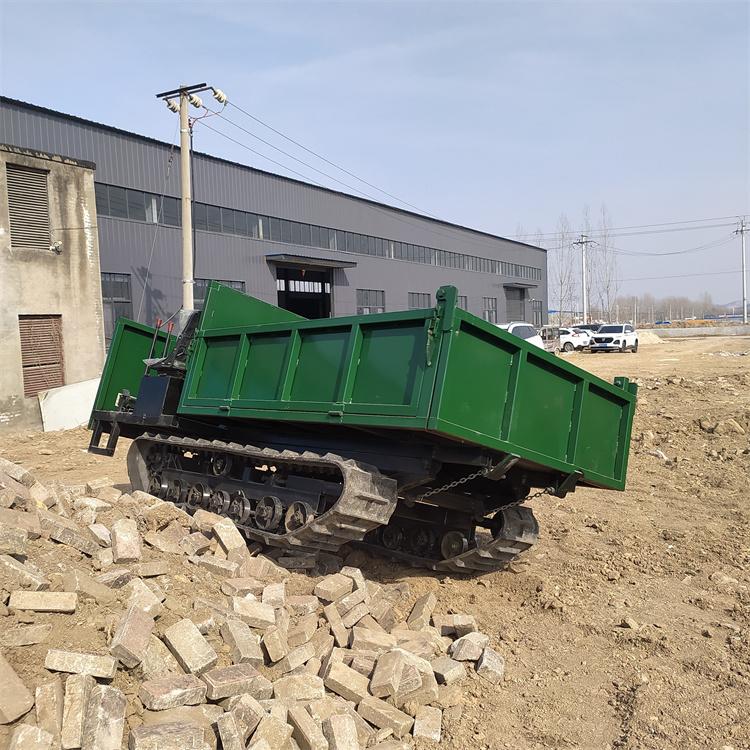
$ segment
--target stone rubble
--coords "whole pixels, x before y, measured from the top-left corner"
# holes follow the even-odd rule
[[[469,614],[438,614],[436,594],[420,596],[400,618],[408,585],[383,586],[366,580],[361,570],[335,556],[249,547],[232,521],[200,509],[192,517],[171,504],[142,492],[123,494],[105,479],[77,488],[36,488],[34,497],[19,490],[0,512],[0,726],[12,749],[103,750],[165,750],[191,748],[198,750],[343,750],[412,748],[415,736],[440,742],[444,714],[462,701],[459,683],[472,673],[496,686],[504,681],[504,662]],[[23,469],[0,458],[0,471],[26,488],[38,485]],[[310,581],[306,594],[299,594],[301,580]],[[92,644],[82,652],[76,644]]]

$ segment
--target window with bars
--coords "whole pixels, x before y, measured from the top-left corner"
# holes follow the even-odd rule
[[[495,325],[497,322],[497,298],[483,297],[483,305],[482,316],[484,320]]]
[[[422,293],[408,292],[408,309],[423,309],[431,307],[431,294],[427,293]]]
[[[194,306],[197,311],[203,309],[203,305],[208,286],[212,279],[196,278],[194,285]],[[217,280],[220,284],[244,293],[245,289],[245,281]]]
[[[468,311],[468,296],[458,295],[457,298],[457,307]]]
[[[25,397],[32,397],[43,391],[65,385],[62,334],[62,315],[18,315],[21,346],[21,357]]]
[[[50,231],[49,202],[47,181],[48,177],[47,172],[9,163],[6,163],[7,190],[10,224],[11,248],[50,249]]]
[[[376,290],[356,289],[357,315],[373,314],[385,312],[385,290]]]
[[[532,322],[537,329],[543,325],[542,314],[543,314],[542,307],[542,300],[532,300],[532,315],[533,317]]]
[[[117,319],[121,317],[132,319],[132,299],[131,278],[130,274],[102,273],[101,275],[105,338],[107,344],[111,341]]]

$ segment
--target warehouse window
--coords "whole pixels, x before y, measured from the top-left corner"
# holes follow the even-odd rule
[[[423,309],[431,307],[431,294],[427,293],[420,293],[408,292],[408,309]]]
[[[205,297],[211,279],[201,278],[194,279],[194,305],[196,310],[202,310]],[[244,293],[245,289],[245,281],[216,280],[220,284]]]
[[[468,311],[468,297],[466,296],[458,295],[457,300],[457,307]]]
[[[102,273],[101,277],[105,335],[107,343],[111,341],[116,321],[119,317],[132,318],[132,303],[131,280],[130,274]]]
[[[497,322],[497,298],[483,297],[483,305],[482,316],[484,320],[495,325]]]
[[[19,315],[19,324],[24,390],[25,397],[32,397],[43,391],[64,385],[64,369],[62,335],[62,323],[60,315]]]
[[[8,204],[10,223],[11,247],[46,249],[50,249],[50,228],[47,172],[7,163],[6,168]]]
[[[381,313],[385,312],[385,290],[376,290],[356,289],[357,314],[361,315]]]
[[[534,326],[538,328],[543,325],[542,314],[542,300],[532,300],[532,314],[533,318],[532,322]]]

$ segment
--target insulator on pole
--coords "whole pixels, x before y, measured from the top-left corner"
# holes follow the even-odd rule
[[[175,100],[171,99],[167,99],[166,102],[167,106],[169,110],[175,113],[179,113],[179,105]]]
[[[226,94],[222,91],[218,89],[213,89],[213,96],[220,104],[224,104],[227,100]]]
[[[200,109],[203,105],[201,98],[194,94],[189,94],[189,102],[196,108]]]

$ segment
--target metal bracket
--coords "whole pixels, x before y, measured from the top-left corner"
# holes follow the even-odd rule
[[[115,449],[120,433],[120,424],[116,421],[112,421],[107,443],[105,447],[99,447],[99,443],[103,432],[103,422],[100,420],[95,420],[88,451],[90,453],[112,457],[115,453]]]
[[[565,497],[568,492],[574,491],[575,487],[579,480],[583,478],[583,473],[580,471],[575,471],[570,474],[556,487],[550,489],[550,494],[560,498]]]
[[[508,471],[520,460],[520,456],[515,454],[508,454],[501,462],[491,469],[490,473],[486,477],[490,479],[495,480],[504,479]]]

